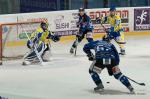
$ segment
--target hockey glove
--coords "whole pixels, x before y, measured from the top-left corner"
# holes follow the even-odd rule
[[[58,42],[60,40],[60,36],[58,35],[54,35],[52,39],[54,42]]]
[[[90,61],[93,61],[95,59],[93,54],[91,53],[92,54],[88,54],[87,56]]]
[[[107,28],[106,31],[106,33],[111,33],[113,31],[109,28]]]
[[[97,24],[100,24],[101,22],[101,20],[98,16],[95,21],[96,21]]]
[[[80,24],[78,21],[76,24],[77,28],[79,28]]]

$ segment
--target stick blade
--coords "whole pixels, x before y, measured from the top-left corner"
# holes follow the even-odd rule
[[[147,85],[144,83],[140,83],[140,85],[145,86]]]

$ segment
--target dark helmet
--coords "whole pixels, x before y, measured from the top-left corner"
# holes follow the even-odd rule
[[[115,11],[116,9],[116,7],[115,6],[111,6],[109,11]]]
[[[41,27],[46,26],[48,25],[44,22],[41,22]]]
[[[84,13],[85,9],[83,8],[79,8],[79,12],[83,11]]]
[[[46,30],[48,27],[48,23],[46,22],[41,22],[41,24],[40,24],[42,29]]]

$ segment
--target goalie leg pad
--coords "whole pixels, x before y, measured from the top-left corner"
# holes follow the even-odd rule
[[[36,50],[31,49],[30,52],[25,55],[24,60],[32,61],[36,59],[38,59],[36,54],[35,51]],[[37,51],[40,57],[41,57],[43,53],[46,48],[45,44],[44,43],[40,44],[37,48]]]

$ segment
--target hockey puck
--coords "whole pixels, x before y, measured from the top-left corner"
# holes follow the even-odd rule
[[[109,84],[111,82],[105,82]]]

